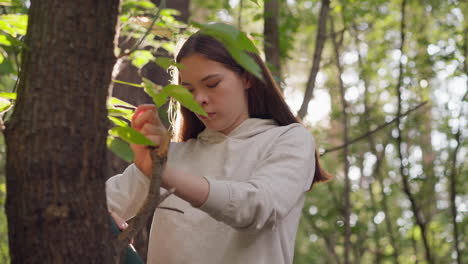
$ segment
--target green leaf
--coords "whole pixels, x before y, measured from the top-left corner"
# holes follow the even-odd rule
[[[204,110],[195,100],[192,94],[184,87],[180,85],[176,85],[171,84],[164,86],[163,91],[164,91],[170,96],[176,100],[182,105],[191,111],[195,113],[200,114],[204,116],[208,116],[206,112]]]
[[[117,126],[124,127],[128,127],[128,124],[122,120],[118,118],[112,116],[108,116],[109,119]]]
[[[3,6],[11,6],[12,4],[11,0],[0,0],[0,5]]]
[[[253,43],[244,32],[241,31],[230,25],[222,23],[204,24],[192,23],[201,29],[201,33],[209,35],[215,38],[224,44],[226,48],[237,63],[238,63],[248,71],[255,75],[255,76],[261,80],[263,80],[260,67],[246,52],[250,52],[258,54],[258,50]]]
[[[136,107],[131,104],[119,99],[115,97],[110,97],[108,101],[108,103],[109,103],[115,107],[116,106],[122,106],[136,109]]]
[[[259,7],[260,7],[260,3],[259,5],[258,0],[252,0],[250,1],[254,3]]]
[[[21,35],[25,35],[26,33],[28,21],[28,15],[23,15],[9,14],[7,15],[1,15],[0,17],[0,29],[2,29],[2,24],[1,22],[3,22],[3,27],[8,26],[12,31],[8,32],[7,30],[7,32],[15,38],[17,34]]]
[[[132,144],[155,146],[155,143],[154,143],[139,132],[129,127],[115,127],[109,130],[109,134],[110,134],[114,136],[119,137],[125,141]]]
[[[9,99],[16,100],[17,94],[15,93],[0,92],[0,97]]]
[[[11,46],[11,40],[10,42],[6,35],[0,35],[0,45],[9,46]]]
[[[145,87],[143,85],[139,84],[132,83],[119,80],[112,80],[113,82],[126,85],[136,87],[141,88]]]
[[[140,69],[145,66],[148,62],[156,60],[155,59],[155,58],[150,51],[146,50],[137,50],[133,52],[132,52],[130,56],[131,61],[132,59],[132,64],[136,67]]]
[[[134,156],[133,152],[128,143],[125,142],[117,138],[116,138],[109,136],[107,138],[107,147],[114,153],[119,157],[128,162],[132,162],[134,158]]]
[[[177,66],[180,70],[183,65],[175,62],[173,59],[165,57],[159,57],[155,59],[155,61],[156,63],[163,68],[167,69],[168,68],[171,66]]]
[[[12,104],[9,100],[2,98],[0,98],[0,113],[1,113],[9,109]]]
[[[161,107],[163,105],[167,102],[168,96],[167,92],[165,91],[148,79],[143,77],[142,79],[144,83],[143,86],[144,86],[144,90],[147,94],[151,96],[154,102],[157,107]]]
[[[261,73],[261,69],[259,65],[255,62],[253,58],[251,57],[246,53],[242,51],[240,51],[236,48],[231,46],[226,46],[227,49],[236,61],[244,68],[251,73],[255,75],[258,79],[263,80],[263,77]]]
[[[133,111],[128,109],[120,108],[108,108],[108,116],[118,117],[122,117],[128,119],[126,120],[131,120],[133,113]]]
[[[2,53],[0,52],[0,64],[3,63],[4,59],[5,59]],[[1,51],[1,50],[0,50]]]

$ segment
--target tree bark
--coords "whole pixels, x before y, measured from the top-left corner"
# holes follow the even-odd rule
[[[37,0],[31,2],[29,13],[29,24],[23,54],[16,106],[5,132],[7,148],[7,196],[6,209],[9,225],[9,243],[12,263],[113,263],[114,249],[110,246],[111,234],[105,196],[105,185],[107,119],[106,100],[115,58],[114,53],[114,42],[119,5],[119,0],[91,1],[78,1]]]
[[[398,157],[400,164],[399,168],[403,184],[403,190],[411,204],[411,208],[413,212],[416,225],[420,228],[425,251],[425,258],[428,263],[434,263],[427,235],[427,226],[428,222],[423,219],[422,216],[420,206],[416,202],[415,196],[411,190],[403,155],[403,147],[402,130],[403,130],[400,118],[398,118],[396,126],[397,130],[396,145]],[[400,56],[399,67],[399,72],[398,81],[396,86],[396,90],[398,102],[397,109],[397,117],[401,116],[402,108],[402,98],[401,94],[403,87],[403,81],[404,69]],[[403,0],[401,4],[401,13],[400,34],[401,42],[399,47],[402,57],[404,54],[404,47],[406,35],[405,12],[406,4],[406,0]]]
[[[163,68],[152,62],[148,64],[139,72],[137,68],[133,66],[129,60],[122,57],[121,66],[116,73],[116,79],[134,83],[142,83],[141,76],[144,76],[155,83],[163,86],[168,84],[171,77],[169,73]],[[153,103],[152,99],[140,88],[132,87],[116,83],[113,87],[112,95],[134,105]],[[151,224],[153,219],[147,222],[147,227],[140,231],[134,239],[134,244],[136,249],[143,260],[146,261]],[[171,0],[166,2],[166,7],[180,11],[180,15],[174,17],[178,20],[187,23],[190,13],[189,7],[190,5],[190,0]],[[109,177],[123,171],[129,164],[112,153],[108,150],[108,169],[107,176]],[[119,43],[120,48],[123,50],[131,48],[135,41],[123,43],[124,47]],[[164,49],[159,49],[158,54],[154,55],[158,57],[164,56],[171,57]],[[158,8],[161,4],[161,0],[154,0],[152,1]],[[166,120],[162,120],[168,128],[169,126]]]
[[[281,69],[281,55],[280,48],[279,25],[278,19],[279,17],[279,0],[266,0],[264,4],[264,37],[265,35],[264,48],[266,61],[275,78],[280,85],[282,78]]]
[[[350,252],[352,248],[350,239],[351,235],[350,216],[351,212],[351,201],[350,199],[351,185],[349,177],[349,166],[350,168],[348,157],[349,150],[348,149],[349,141],[348,122],[348,104],[345,98],[346,89],[344,83],[342,79],[343,69],[342,65],[340,61],[340,54],[339,50],[340,46],[339,42],[335,33],[333,19],[330,19],[331,29],[332,34],[333,32],[332,40],[334,48],[335,56],[335,60],[336,66],[338,70],[337,74],[340,91],[341,104],[342,108],[343,141],[345,146],[343,150],[344,174],[345,185],[344,188],[344,195],[345,201],[343,219],[344,217],[345,237],[344,260],[345,264],[351,263],[349,258]]]
[[[313,98],[313,91],[315,87],[316,78],[319,70],[321,57],[326,37],[326,22],[328,17],[328,13],[330,5],[330,0],[322,0],[319,19],[318,29],[316,37],[315,49],[313,59],[313,63],[307,84],[305,93],[303,101],[299,111],[298,112],[298,117],[302,120],[307,114],[309,101]]]

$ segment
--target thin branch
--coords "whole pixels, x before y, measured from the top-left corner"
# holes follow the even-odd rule
[[[142,206],[135,217],[134,217],[129,221],[129,225],[119,236],[115,243],[116,243],[117,252],[121,252],[123,248],[125,248],[128,242],[133,237],[142,229],[153,215],[157,207],[168,197],[175,192],[174,188],[161,195],[160,192],[162,172],[163,172],[166,165],[170,139],[170,133],[166,132],[162,137],[160,146],[151,150],[152,168],[149,191],[147,196]]]
[[[119,55],[117,59],[128,56],[129,55],[133,52],[138,49],[141,44],[144,40],[149,34],[153,28],[154,25],[156,21],[160,16],[161,10],[166,8],[166,0],[162,0],[160,6],[159,6],[156,14],[152,21],[151,25],[148,27],[145,33],[136,43],[129,51]]]
[[[349,141],[348,144],[349,145],[351,145],[377,132],[394,123],[399,119],[405,116],[418,109],[428,103],[425,101],[413,108],[400,115],[399,115],[390,121],[380,125],[374,129],[360,136]],[[345,148],[348,145],[345,144],[344,144],[339,146],[328,149],[327,149],[321,153],[321,156],[324,156],[325,154]]]
[[[237,24],[238,22],[237,26],[239,30],[242,30],[242,18],[243,4],[243,0],[240,0],[239,3],[239,10],[238,19]]]
[[[308,221],[314,230],[324,239],[329,252],[331,253],[337,264],[341,264],[338,254],[336,252],[334,247],[336,243],[330,239],[331,235],[323,231],[316,225],[315,221],[311,220],[313,221]]]
[[[313,92],[315,87],[316,79],[320,66],[320,62],[323,49],[326,38],[326,26],[330,4],[330,0],[322,0],[319,18],[318,29],[316,37],[315,48],[313,59],[313,63],[307,84],[302,104],[297,114],[300,119],[302,119],[307,115],[308,107],[310,101],[313,97]]]

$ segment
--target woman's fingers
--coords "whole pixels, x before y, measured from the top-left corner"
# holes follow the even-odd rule
[[[112,217],[120,230],[123,230],[127,228],[128,226],[128,225],[125,221],[124,219],[123,219],[113,212],[110,212],[111,217]]]
[[[138,130],[142,128],[146,123],[149,123],[156,126],[162,126],[162,125],[155,107],[154,108],[150,108],[141,110],[140,108],[136,109],[140,111],[141,112],[135,113],[134,117],[132,121],[132,127],[133,127]]]

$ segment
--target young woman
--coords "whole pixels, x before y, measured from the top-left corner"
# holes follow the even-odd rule
[[[262,69],[263,81],[258,79],[235,62],[221,42],[207,35],[196,33],[187,40],[178,54],[176,61],[184,66],[179,70],[178,81],[188,89],[207,113],[208,117],[198,116],[181,106],[175,127],[175,141],[170,146],[167,165],[162,177],[162,186],[167,189],[176,188],[175,194],[168,198],[162,205],[183,210],[184,214],[166,210],[158,210],[154,216],[148,251],[148,263],[202,263],[206,264],[233,263],[292,263],[295,238],[306,193],[314,183],[327,180],[331,177],[320,167],[314,140],[310,132],[299,123],[287,106],[267,67],[257,55],[250,54]],[[133,217],[146,197],[151,169],[151,160],[148,149],[143,146],[134,145],[135,163],[129,166],[124,172],[109,179],[106,184],[109,210],[124,219]],[[132,126],[158,144],[165,129],[156,115],[156,108],[151,105],[141,105],[138,110],[147,110],[135,119]]]

